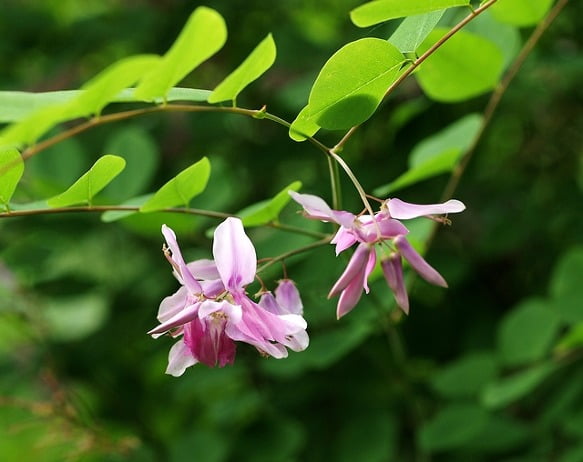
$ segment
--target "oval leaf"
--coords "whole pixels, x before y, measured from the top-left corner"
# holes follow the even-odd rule
[[[367,27],[392,19],[420,14],[451,7],[464,6],[468,6],[471,0],[374,0],[358,7],[351,11],[350,16],[353,23],[359,27]]]
[[[64,207],[76,204],[85,203],[91,203],[92,198],[116,177],[124,168],[126,163],[124,159],[118,156],[112,155],[105,155],[96,161],[92,167],[72,185],[64,192],[48,200],[47,203],[50,207]]]
[[[464,31],[459,31],[433,53],[420,67],[415,75],[424,92],[432,99],[445,102],[455,102],[465,100],[493,89],[497,83],[503,69],[504,59],[502,52],[494,43],[477,35]],[[447,33],[447,29],[438,28],[431,32],[419,49],[419,54],[426,51]]]
[[[507,405],[519,399],[532,391],[556,369],[555,365],[551,363],[543,363],[512,375],[493,383],[487,384],[481,397],[482,404],[489,408],[496,409]]]
[[[427,13],[413,16],[405,18],[391,36],[388,41],[397,47],[403,53],[414,53],[429,34],[435,27],[443,15],[446,10],[438,10]]]
[[[143,76],[146,71],[154,66],[160,61],[160,57],[155,55],[137,55],[120,60],[107,68],[80,88],[82,90],[76,98],[70,102],[72,111],[78,115],[88,115],[99,114],[106,105],[115,99],[118,94],[124,89],[134,84]]]
[[[288,193],[289,190],[297,191],[301,188],[302,184],[300,181],[295,181],[281,190],[278,194],[271,199],[252,205],[241,211],[237,214],[242,220],[245,227],[261,226],[277,220],[282,210],[292,198]]]
[[[8,210],[8,204],[24,171],[24,164],[20,152],[13,148],[0,148],[0,203]]]
[[[512,24],[518,26],[529,26],[537,24],[545,15],[552,5],[554,0],[506,0],[495,3],[490,10],[493,16],[500,21]]]
[[[235,101],[239,93],[247,86],[258,78],[273,65],[276,57],[276,47],[271,34],[269,34],[252,52],[239,67],[224,79],[215,89],[208,99],[209,104],[230,100]]]
[[[134,96],[149,101],[159,97],[165,98],[169,90],[200,64],[216,53],[226,41],[227,33],[225,22],[221,15],[214,10],[206,7],[199,7],[191,15],[177,39],[159,63],[148,73],[144,77],[136,89]]]
[[[348,44],[335,53],[325,64],[312,87],[307,107],[301,112],[302,118],[298,117],[292,124],[290,132],[302,132],[298,128],[298,124],[302,126],[315,124],[320,127],[330,129],[346,129],[363,122],[369,118],[377,108],[390,84],[394,82],[404,61],[404,57],[395,47],[384,40],[373,38],[364,38]]]
[[[211,168],[209,160],[205,157],[191,166],[187,168],[170,180],[157,191],[152,198],[145,203],[140,209],[141,212],[150,212],[180,205],[187,207],[190,200],[204,191],[208,182],[210,175]]]
[[[498,347],[500,358],[504,364],[511,366],[524,365],[542,359],[549,352],[560,327],[559,316],[548,306],[548,302],[533,299],[522,303],[507,314],[501,322],[498,333]]]

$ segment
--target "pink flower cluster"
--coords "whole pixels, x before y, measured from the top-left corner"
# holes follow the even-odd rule
[[[446,281],[411,245],[406,238],[409,230],[399,221],[423,216],[430,217],[437,215],[461,212],[466,206],[458,200],[450,200],[444,203],[425,205],[412,204],[396,199],[389,199],[383,202],[379,211],[373,215],[365,214],[357,216],[347,211],[332,210],[325,201],[317,196],[289,191],[290,196],[303,207],[308,218],[335,223],[341,226],[331,242],[336,245],[336,255],[357,243],[359,243],[345,270],[329,292],[328,297],[340,295],[337,307],[337,318],[342,317],[354,308],[364,292],[369,293],[368,278],[377,263],[376,246],[386,246],[389,252],[380,262],[386,281],[393,292],[398,306],[407,314],[409,310],[409,302],[403,275],[402,257],[419,275],[432,284],[447,287]]]
[[[254,247],[244,230],[241,220],[234,218],[228,218],[215,229],[213,248],[214,260],[198,260],[187,264],[183,258],[174,232],[164,224],[162,231],[168,246],[165,253],[181,286],[177,292],[162,301],[158,314],[159,325],[147,333],[156,338],[169,331],[171,336],[180,338],[170,350],[167,373],[176,376],[182,375],[187,368],[199,362],[212,367],[217,365],[221,367],[234,362],[236,351],[236,341],[251,344],[264,355],[280,358],[288,356],[287,347],[298,352],[308,347],[309,340],[306,330],[306,322],[302,316],[303,307],[299,294],[293,282],[287,279],[280,281],[274,295],[270,292],[265,292],[257,303],[247,296],[245,287],[255,279],[257,261]]]

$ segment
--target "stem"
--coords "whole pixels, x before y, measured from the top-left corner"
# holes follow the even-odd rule
[[[328,236],[323,239],[304,246],[290,251],[282,254],[269,260],[269,261],[257,268],[257,273],[262,272],[270,266],[278,262],[290,257],[310,250],[327,244],[331,241],[331,237]]]
[[[161,112],[216,112],[231,113],[248,116],[257,119],[266,119],[272,121],[289,128],[290,123],[280,118],[261,109],[259,110],[236,107],[203,106],[199,105],[176,104],[166,104],[147,108],[125,111],[93,118],[60,133],[54,136],[27,148],[21,153],[24,161],[44,150],[64,140],[72,137],[93,127],[142,115]],[[327,147],[312,137],[308,137],[309,141],[324,152],[329,151]]]
[[[448,40],[456,33],[472,20],[494,4],[498,0],[489,0],[477,9],[471,11],[471,13],[458,23],[446,34],[411,64],[391,85],[384,94],[383,99],[387,98],[412,72]],[[353,135],[359,127],[361,125],[356,125],[350,129],[334,147],[332,151],[337,152],[342,149],[345,144]]]
[[[340,182],[338,168],[338,164],[333,162],[332,156],[327,156],[328,165],[330,178],[331,182],[332,198],[333,209],[338,210],[341,208],[341,204],[342,200],[341,195]]]
[[[372,216],[374,216],[374,213],[370,204],[368,200],[367,195],[362,186],[350,168],[342,158],[332,150],[329,150],[329,154],[343,169],[352,182],[358,192],[365,207],[368,213]],[[380,228],[379,230],[378,230],[380,235]]]

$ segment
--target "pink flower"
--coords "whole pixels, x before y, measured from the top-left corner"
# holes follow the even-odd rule
[[[383,202],[378,213],[357,215],[344,211],[337,211],[330,208],[323,199],[316,196],[288,191],[292,198],[302,206],[307,217],[341,225],[331,242],[336,248],[337,255],[357,243],[359,244],[346,269],[330,291],[329,297],[340,294],[337,310],[338,319],[355,307],[364,291],[369,292],[367,280],[377,261],[375,246],[386,247],[394,250],[386,257],[381,258],[381,265],[386,281],[393,292],[397,303],[407,314],[409,310],[409,302],[404,282],[401,257],[405,258],[414,270],[430,283],[447,288],[447,283],[439,273],[425,261],[421,255],[415,251],[405,237],[409,231],[399,220],[416,218],[423,216],[439,220],[436,215],[461,212],[466,206],[458,200],[450,200],[445,203],[422,205],[408,203],[398,199],[389,199]]]
[[[263,354],[279,358],[287,357],[287,347],[300,351],[306,348],[308,344],[305,321],[300,312],[273,313],[246,296],[245,287],[254,280],[256,271],[256,255],[254,247],[244,231],[242,223],[238,218],[228,218],[215,229],[213,249],[214,260],[199,260],[186,264],[183,259],[173,231],[164,225],[162,231],[169,247],[165,252],[182,287],[173,295],[162,300],[158,314],[160,325],[148,332],[155,338],[166,332],[175,337],[182,336],[170,351],[167,373],[176,376],[182,375],[186,368],[200,362],[212,367],[217,365],[221,367],[234,362],[236,350],[235,340],[253,345]],[[281,304],[290,301],[282,297]]]

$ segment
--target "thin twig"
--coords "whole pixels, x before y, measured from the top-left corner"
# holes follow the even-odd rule
[[[276,257],[270,259],[269,261],[257,268],[257,274],[263,271],[270,266],[278,262],[290,257],[313,249],[327,244],[331,241],[331,236],[326,237],[326,238],[316,241],[304,246],[290,251],[282,254]]]

